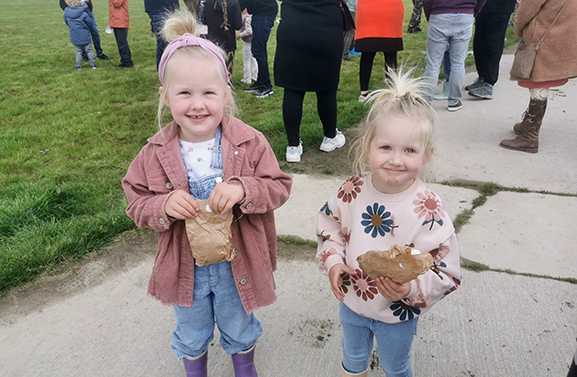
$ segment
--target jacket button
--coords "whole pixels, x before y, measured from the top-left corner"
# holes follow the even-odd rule
[[[252,203],[250,201],[246,206],[247,209],[250,209],[252,207]]]
[[[222,177],[217,177],[216,176],[215,181],[217,184],[224,182],[223,181]]]
[[[236,151],[235,150],[234,155],[238,155],[238,151]]]
[[[160,218],[159,221],[162,226],[163,224],[164,226],[165,222],[164,218]]]
[[[241,279],[239,283],[242,285],[244,285],[248,282],[247,281],[246,279],[242,279],[242,281]]]
[[[237,256],[238,255],[238,251],[239,250],[235,249],[232,251],[234,252],[234,256]]]
[[[167,189],[171,190],[173,189],[173,185],[169,182],[167,182],[165,186],[166,186]]]

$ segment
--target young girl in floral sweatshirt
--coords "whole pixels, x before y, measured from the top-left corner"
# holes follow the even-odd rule
[[[389,88],[374,92],[368,97],[373,103],[365,122],[363,135],[357,143],[355,165],[359,174],[349,178],[321,209],[318,216],[317,231],[319,240],[317,258],[321,272],[328,274],[333,293],[340,302],[340,319],[343,330],[343,376],[367,376],[370,356],[373,346],[373,338],[377,339],[379,360],[387,376],[412,376],[409,356],[419,317],[434,304],[458,287],[461,280],[458,246],[454,228],[439,196],[429,189],[420,179],[421,167],[430,161],[433,151],[433,138],[434,112],[422,97],[422,86],[419,81],[410,78],[408,73],[403,75],[390,71]],[[422,252],[431,252],[435,264],[434,269],[405,284],[397,284],[388,277],[380,276],[373,280],[357,263],[357,257],[371,250],[388,250],[392,245],[411,245]]]

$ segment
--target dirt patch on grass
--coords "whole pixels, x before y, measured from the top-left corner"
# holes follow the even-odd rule
[[[352,161],[354,158],[354,154],[349,152],[353,143],[356,138],[356,129],[350,129],[343,132],[347,141],[346,145],[331,152],[324,152],[319,150],[318,146],[311,147],[305,150],[299,163],[288,163],[284,160],[284,156],[279,157],[279,164],[282,170],[290,174],[305,174],[315,176],[329,176],[348,177],[352,175]]]

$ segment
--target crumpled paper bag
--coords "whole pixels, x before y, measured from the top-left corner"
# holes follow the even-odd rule
[[[232,239],[230,226],[232,222],[233,216],[232,209],[224,214],[218,214],[214,212],[209,212],[208,200],[196,200],[200,208],[197,218],[191,219],[186,219],[186,231],[196,265],[201,266],[219,263],[225,261],[230,261],[235,257],[235,252],[232,246]]]
[[[356,258],[360,268],[368,274],[373,280],[380,276],[388,277],[398,284],[404,284],[427,272],[433,265],[433,256],[429,253],[422,253],[411,246],[407,245],[403,246],[397,245],[393,245],[389,250],[383,251],[378,251],[372,250]]]

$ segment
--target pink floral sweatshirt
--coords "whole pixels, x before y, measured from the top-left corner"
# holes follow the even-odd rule
[[[345,295],[344,303],[352,310],[361,315],[388,323],[396,323],[414,318],[425,312],[435,303],[457,288],[461,281],[460,264],[457,240],[453,225],[443,206],[441,199],[418,180],[409,189],[397,194],[385,194],[380,192],[373,186],[370,173],[363,176],[354,176],[348,179],[320,210],[317,221],[318,250],[316,256],[321,272],[327,274],[331,267],[339,263],[344,263],[352,269],[357,271],[355,275],[344,274],[341,288]],[[410,294],[403,300],[391,303],[378,292],[375,281],[360,269],[356,260],[358,256],[370,250],[388,250],[393,244],[404,245],[412,243],[422,252],[430,252],[433,256],[436,273],[431,270],[412,281]]]

